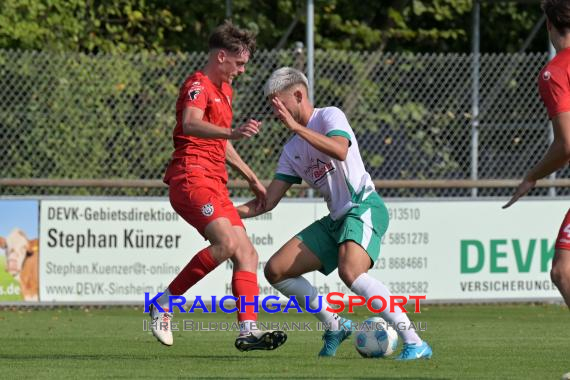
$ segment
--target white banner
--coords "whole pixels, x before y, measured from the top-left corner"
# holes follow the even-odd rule
[[[501,209],[502,201],[386,201],[392,218],[381,249],[380,257],[370,274],[383,282],[397,295],[426,295],[428,301],[465,300],[499,300],[560,298],[559,293],[550,281],[549,274],[557,231],[567,209],[567,201],[525,200],[506,210]],[[40,223],[40,301],[59,301],[144,302],[144,292],[155,293],[164,289],[195,253],[207,246],[207,242],[171,209],[168,201],[144,200],[49,200],[41,202]],[[283,202],[269,213],[245,222],[249,236],[260,256],[258,275],[261,297],[277,293],[263,277],[263,265],[284,243],[315,220],[327,214],[326,206],[322,200],[313,201],[292,200]],[[206,298],[231,294],[231,263],[221,265],[187,293],[189,301],[197,294]],[[334,291],[351,294],[335,272],[327,277],[319,273],[306,275],[323,294]]]
[[[568,201],[523,200],[506,210],[500,208],[505,202],[491,201],[386,201],[390,214],[390,225],[384,238],[379,259],[368,273],[382,282],[396,295],[426,295],[428,301],[506,300],[560,298],[560,294],[550,280],[550,271],[555,241],[559,227],[568,208]],[[344,285],[335,272],[327,277],[319,274],[317,284],[327,284],[331,290],[352,294]],[[323,204],[320,208],[321,215],[327,213]]]
[[[40,301],[144,301],[144,292],[154,293],[162,291],[198,251],[208,246],[208,242],[172,210],[168,201],[76,200],[41,201],[40,224]],[[315,219],[315,203],[301,202],[284,202],[276,210],[246,221],[247,232],[260,256],[258,275],[261,296],[278,293],[263,277],[263,265],[288,239]],[[189,300],[195,295],[207,297],[231,294],[232,265],[228,260],[207,276],[186,294]]]

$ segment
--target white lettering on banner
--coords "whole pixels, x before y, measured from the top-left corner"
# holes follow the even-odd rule
[[[8,285],[0,285],[0,296],[20,295],[21,291],[19,286],[14,284],[10,284]]]

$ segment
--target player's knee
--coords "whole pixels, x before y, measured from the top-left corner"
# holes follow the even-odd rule
[[[278,266],[274,264],[275,263],[271,260],[268,261],[264,268],[264,273],[265,277],[270,284],[274,284],[282,280],[282,273],[280,273]]]
[[[556,284],[560,289],[560,286],[564,283],[569,281],[570,279],[570,274],[568,270],[560,265],[554,265],[551,270],[550,273],[551,279],[554,284]]]
[[[352,284],[360,274],[361,273],[357,273],[354,269],[347,265],[342,265],[338,267],[338,274],[342,281],[343,281],[349,288]]]
[[[248,270],[254,271],[253,270],[257,271],[258,261],[258,256],[257,252],[253,246],[247,240],[247,244],[243,242],[237,246],[236,250],[232,256],[232,261],[240,267],[243,268],[249,268]]]
[[[237,239],[233,237],[229,236],[223,239],[217,244],[217,248],[218,248],[223,260],[231,258],[235,256],[239,249],[239,245]]]

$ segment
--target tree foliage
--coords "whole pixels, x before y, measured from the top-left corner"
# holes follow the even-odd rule
[[[161,51],[168,45],[165,36],[168,32],[175,33],[183,30],[181,19],[173,13],[171,9],[160,2],[141,0],[118,0],[108,1],[86,0],[3,0],[0,4],[0,47],[37,50],[90,52],[128,52],[148,50]]]
[[[0,98],[6,107],[0,107],[0,134],[6,143],[0,147],[1,177],[80,178],[159,178],[171,152],[170,134],[174,123],[173,105],[183,76],[203,65],[209,31],[226,18],[226,1],[112,0],[5,0],[0,3],[0,77],[5,85],[0,87]],[[316,53],[315,82],[317,106],[334,105],[342,108],[354,126],[368,170],[376,178],[465,178],[468,168],[470,77],[468,56],[424,53],[469,52],[472,0],[392,0],[355,3],[349,0],[315,0]],[[232,18],[236,24],[257,31],[260,51],[244,75],[235,84],[234,123],[269,112],[260,87],[275,67],[286,65],[303,68],[303,61],[289,52],[294,41],[305,41],[305,0],[232,0]],[[518,51],[541,14],[537,3],[482,2],[481,44],[483,52]],[[267,119],[264,130],[275,134],[270,144],[259,144],[259,140],[240,141],[236,144],[261,178],[271,178],[280,149],[288,137],[275,120]],[[521,91],[515,79],[531,77],[521,66],[509,62],[495,86],[500,87],[510,80],[509,94]],[[531,50],[546,51],[546,37],[544,27],[531,46]],[[530,116],[509,115],[504,123],[516,123]],[[267,52],[279,45],[288,49]]]
[[[194,1],[138,0],[4,0],[0,4],[0,48],[14,48],[42,50],[91,52],[186,51],[202,51],[206,48],[209,31],[226,18],[226,0]],[[356,3],[350,0],[315,0],[315,42],[317,48],[347,50],[433,52],[469,52],[470,46],[472,0],[387,0]],[[274,49],[284,39],[290,47],[294,41],[305,41],[306,13],[306,0],[231,0],[231,14],[234,22],[257,32],[259,48]],[[490,52],[513,52],[519,49],[542,14],[538,3],[482,1],[481,14],[482,50]],[[546,33],[543,27],[530,49],[545,51],[547,47]]]

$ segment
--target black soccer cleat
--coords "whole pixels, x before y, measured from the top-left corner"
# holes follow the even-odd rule
[[[276,330],[270,331],[264,331],[259,330],[247,333],[246,335],[240,335],[235,342],[235,347],[242,352],[256,350],[273,350],[284,344],[287,340],[287,336],[285,332]]]

